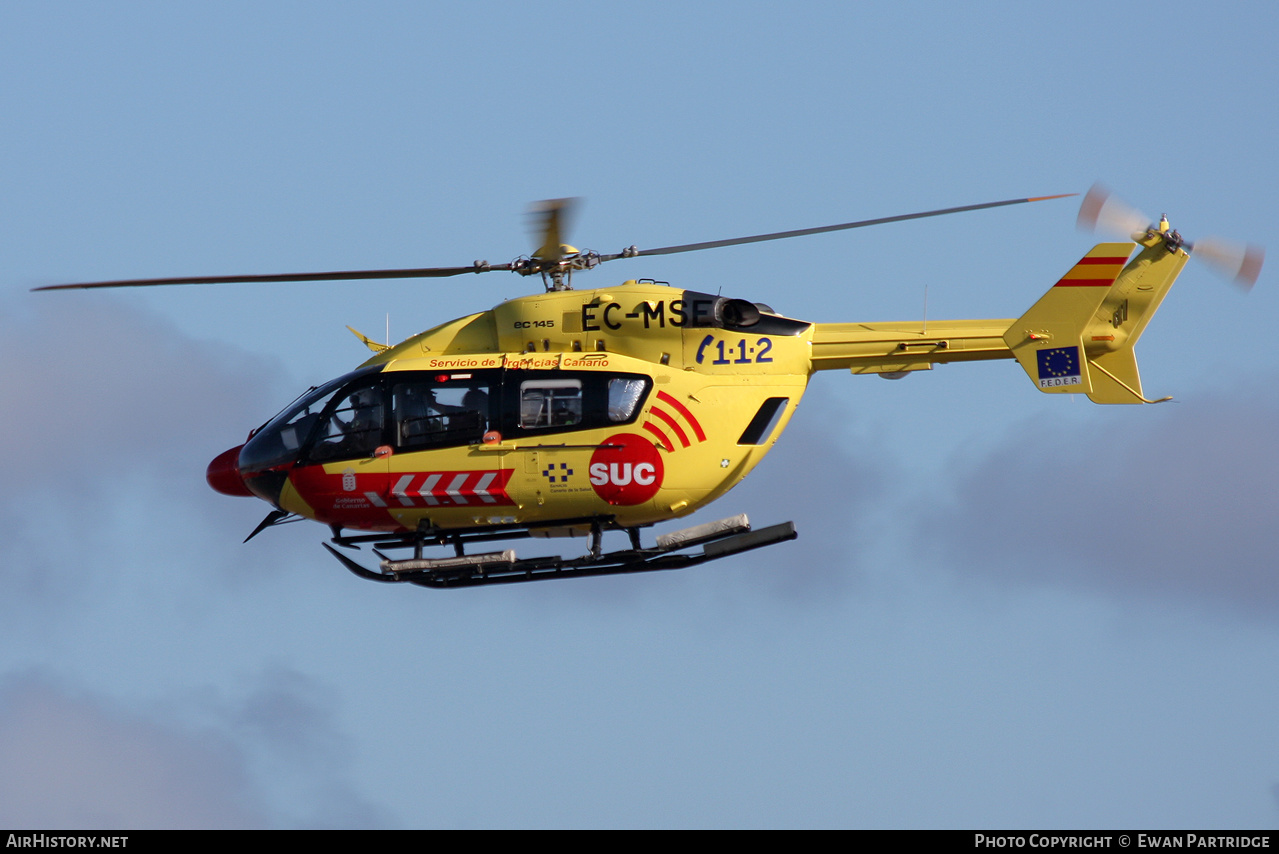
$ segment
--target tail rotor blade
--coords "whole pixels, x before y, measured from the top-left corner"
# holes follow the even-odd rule
[[[1242,244],[1220,238],[1210,237],[1190,243],[1184,242],[1179,234],[1174,231],[1169,234],[1176,246],[1184,246],[1193,256],[1205,262],[1217,273],[1223,276],[1245,291],[1251,289],[1257,280],[1264,260],[1264,248],[1251,244]],[[1141,212],[1115,197],[1106,187],[1097,182],[1087,193],[1080,207],[1077,224],[1081,230],[1104,232],[1141,241],[1153,226],[1153,221]],[[1160,232],[1168,231],[1167,219],[1163,218],[1157,227]]]
[[[1246,291],[1251,289],[1257,280],[1264,261],[1264,249],[1258,245],[1241,244],[1214,237],[1208,237],[1193,243],[1192,256],[1205,262],[1217,272],[1229,279],[1237,286]]]
[[[1084,231],[1097,231],[1127,238],[1144,233],[1154,222],[1142,212],[1128,205],[1116,197],[1105,187],[1098,183],[1089,190],[1082,203],[1077,220],[1077,227]]]

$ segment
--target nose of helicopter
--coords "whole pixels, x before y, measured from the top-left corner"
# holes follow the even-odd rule
[[[255,494],[249,490],[240,472],[238,463],[241,450],[243,446],[237,446],[218,455],[209,464],[206,471],[206,480],[215,491],[226,495],[251,497]]]

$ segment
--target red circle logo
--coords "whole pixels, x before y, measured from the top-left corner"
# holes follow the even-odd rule
[[[664,471],[662,460],[652,441],[641,436],[629,433],[612,435],[593,452],[589,468],[590,481],[595,492],[608,503],[615,505],[635,505],[650,500],[661,487]]]

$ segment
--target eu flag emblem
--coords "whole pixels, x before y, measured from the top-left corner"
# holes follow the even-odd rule
[[[1075,346],[1045,349],[1037,351],[1038,380],[1041,388],[1047,388],[1059,386],[1078,385],[1082,383],[1081,376],[1079,348]]]

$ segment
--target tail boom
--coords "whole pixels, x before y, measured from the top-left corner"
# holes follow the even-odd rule
[[[1047,393],[1083,393],[1096,403],[1150,403],[1143,393],[1133,347],[1190,257],[1178,242],[1165,240],[1165,235],[1152,229],[1140,242],[1141,251],[1131,259],[1132,243],[1105,243],[1096,245],[1020,318],[889,323],[818,323],[813,325],[810,372],[839,369],[896,378],[916,370],[927,370],[939,363],[1015,358],[1040,390]]]
[[[1011,319],[884,323],[816,323],[812,341],[812,371],[842,369],[857,374],[876,373],[891,377],[913,370],[927,370],[937,363],[972,361],[1011,358],[1012,354],[1003,338]]]

